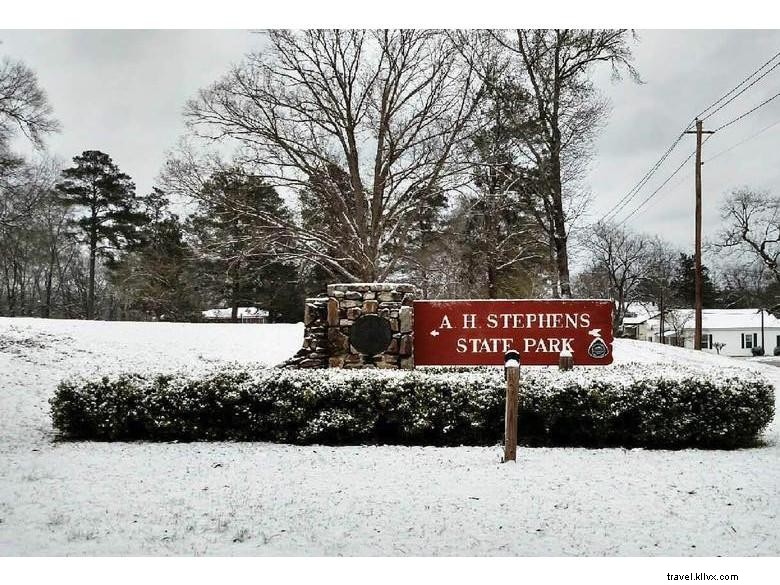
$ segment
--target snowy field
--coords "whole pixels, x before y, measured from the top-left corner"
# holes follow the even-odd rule
[[[499,464],[501,448],[303,447],[258,443],[54,443],[47,402],[61,377],[73,374],[205,368],[224,361],[277,363],[295,352],[301,343],[303,325],[268,325],[116,323],[0,318],[0,555],[612,555],[729,556],[780,555],[780,434],[776,420],[766,433],[767,447],[733,451],[670,451],[521,448],[517,464]],[[732,365],[759,370],[780,386],[780,368],[652,344],[618,340],[615,346],[616,362],[694,362],[709,367]]]

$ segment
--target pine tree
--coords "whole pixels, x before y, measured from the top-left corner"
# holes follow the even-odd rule
[[[95,314],[95,274],[97,258],[102,257],[110,265],[115,261],[117,252],[138,240],[137,227],[145,223],[147,218],[139,209],[140,202],[135,195],[135,187],[129,176],[120,171],[108,154],[95,150],[88,150],[73,158],[74,166],[62,172],[62,181],[57,185],[58,199],[63,206],[71,208],[74,214],[70,224],[79,240],[88,246],[89,254],[89,285],[86,310],[86,319],[93,319]]]
[[[467,279],[472,281],[470,288],[480,296],[495,298],[504,295],[528,294],[530,282],[541,272],[545,254],[543,247],[545,236],[536,219],[534,206],[538,203],[528,194],[538,192],[538,181],[534,180],[535,169],[528,167],[518,146],[519,140],[530,132],[528,110],[530,97],[514,79],[491,72],[486,78],[485,95],[480,113],[481,128],[471,136],[472,192],[464,197],[453,211],[451,219],[462,252],[462,261]]]
[[[231,168],[214,173],[206,183],[198,201],[199,207],[190,219],[189,230],[194,237],[194,246],[198,253],[203,288],[212,292],[215,301],[223,302],[231,307],[231,321],[238,321],[238,307],[261,305],[270,312],[273,320],[287,320],[300,318],[303,304],[303,293],[299,284],[296,265],[279,259],[280,240],[286,237],[266,219],[270,216],[289,220],[289,211],[276,190],[257,178],[246,174],[239,168]]]
[[[151,194],[142,199],[147,222],[139,231],[139,239],[123,257],[112,274],[112,281],[121,299],[125,318],[129,311],[135,317],[152,318],[156,320],[177,321],[194,320],[200,309],[197,291],[197,279],[194,271],[192,250],[186,241],[183,225],[178,216],[169,210],[169,201],[162,190],[154,188]]]
[[[679,257],[674,286],[678,301],[685,307],[693,307],[695,303],[695,259],[693,255],[681,253]],[[702,294],[703,308],[717,308],[719,305],[719,293],[709,274],[709,269],[703,265],[702,268]]]

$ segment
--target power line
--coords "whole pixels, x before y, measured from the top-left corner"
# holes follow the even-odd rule
[[[733,150],[755,138],[762,134],[768,130],[780,124],[780,120],[778,120],[773,123],[765,127],[753,134],[749,136],[727,148],[721,151],[704,161],[705,164]]]
[[[780,97],[780,91],[771,97],[765,100],[753,108],[747,111],[728,122],[723,124],[714,130],[716,132],[725,128],[735,123],[749,115],[772,101],[778,97]]]
[[[780,124],[780,120],[778,120],[727,148],[722,150],[711,157],[703,161],[703,164],[707,163],[723,155],[756,138],[770,129]],[[669,188],[673,190],[681,185],[692,176],[692,172],[689,172],[684,175]],[[705,140],[705,142],[710,138],[708,136]]]
[[[771,66],[767,71],[761,72],[780,56],[780,52],[778,52],[725,94],[711,104],[696,116],[692,122],[687,125],[685,129],[674,141],[661,157],[645,174],[633,188],[616,202],[599,220],[600,222],[620,214],[639,193],[663,164],[682,139],[686,131],[692,127],[695,120],[707,118],[719,111],[743,94],[780,65],[780,61]],[[774,96],[749,112],[715,130],[720,130],[748,115],[778,96]],[[741,87],[750,82],[745,88]]]
[[[702,120],[705,120],[719,111],[725,107],[747,91],[767,75],[775,69],[780,66],[780,61],[779,61],[751,83],[744,88],[738,93],[728,100],[723,103],[714,110],[706,115]]]
[[[692,151],[662,184],[639,204],[636,208],[627,215],[617,226],[621,226],[625,223],[648,203],[685,165],[694,155],[696,151]]]
[[[780,52],[778,52],[762,65],[754,71],[728,92],[711,104],[696,116],[695,119],[705,119],[705,115],[707,118],[716,112],[709,112],[709,111],[730,95],[739,89],[743,85],[765,68],[776,59],[780,56]],[[742,91],[727,102],[728,104],[765,76],[780,64],[778,63],[773,66],[770,70],[766,72]],[[719,107],[717,111],[727,104],[724,104]]]
[[[633,216],[637,213],[659,192],[680,172],[685,165],[696,153],[695,150],[690,153],[674,171],[647,197],[632,211],[617,225],[621,226],[624,224]],[[704,140],[702,144],[706,143],[712,136],[710,133]]]
[[[780,124],[780,119],[763,128],[758,131],[707,159],[703,163],[707,163],[733,150],[755,138],[772,128]],[[662,184],[622,221],[619,225],[623,225],[628,219],[634,215],[672,179],[691,158],[695,154],[695,150],[682,163]],[[674,184],[675,188],[680,185],[684,181],[686,177],[690,177],[690,173]],[[703,145],[712,137],[712,133],[704,139]],[[758,106],[750,111],[753,111],[761,106]],[[744,114],[743,117],[748,114]],[[721,129],[726,126],[722,126]]]
[[[625,195],[606,213],[602,216],[599,222],[606,220],[608,217],[617,215],[635,198],[647,182],[651,179],[653,175],[665,161],[685,135],[683,131],[674,141],[657,162],[651,167],[634,187]]]

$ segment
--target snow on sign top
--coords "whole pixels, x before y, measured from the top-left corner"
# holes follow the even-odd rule
[[[468,300],[414,301],[415,365],[502,365],[505,352],[512,348],[519,351],[521,365],[557,365],[561,353],[571,352],[574,365],[607,365],[612,363],[612,302],[602,300]]]

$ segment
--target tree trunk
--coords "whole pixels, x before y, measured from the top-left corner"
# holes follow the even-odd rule
[[[233,281],[232,285],[231,294],[231,322],[235,323],[238,322],[239,294],[240,290],[239,281],[238,277],[236,276]]]
[[[52,247],[50,251],[48,270],[46,274],[45,291],[45,301],[42,313],[42,317],[47,318],[51,317],[51,305],[53,282],[53,276],[56,260],[56,248]]]
[[[96,247],[97,249],[96,237],[92,234],[90,244],[89,275],[86,320],[92,320],[94,316],[95,292],[95,278],[96,256]]]
[[[366,263],[361,269],[359,275],[364,282],[376,282],[377,280],[376,261],[371,263]]]
[[[109,298],[109,309],[107,317],[107,320],[112,321],[116,320],[116,303],[115,299],[112,294]]]
[[[560,291],[558,275],[557,259],[555,242],[553,236],[554,230],[550,224],[549,231],[549,245],[548,245],[550,265],[550,270],[554,272],[555,278],[551,279],[550,287],[551,297],[555,299],[560,299]]]
[[[488,298],[493,299],[497,298],[497,273],[495,265],[491,261],[487,268],[488,290]]]
[[[569,269],[567,245],[564,227],[563,231],[563,236],[559,235],[561,230],[558,230],[554,239],[555,247],[555,254],[556,266],[558,274],[560,298],[568,299],[571,298],[571,290]]]
[[[621,290],[618,295],[618,317],[617,329],[615,332],[616,336],[618,333],[622,337],[625,331],[623,325],[623,321],[625,317],[626,313],[626,305],[625,296]]]
[[[53,281],[52,270],[50,269],[47,273],[46,277],[44,307],[43,305],[42,316],[44,318],[50,318],[51,312],[51,305],[52,291]]]
[[[13,317],[17,316],[16,312],[17,308],[17,293],[18,271],[15,261],[12,267],[12,272],[13,278],[10,285],[8,289],[9,316]]]
[[[561,138],[557,117],[551,120],[551,130],[552,136],[550,154],[550,181],[552,201],[552,226],[554,230],[553,238],[555,247],[556,263],[561,298],[571,298],[571,291],[567,244],[567,234],[565,222],[565,214],[563,203],[560,156]]]

